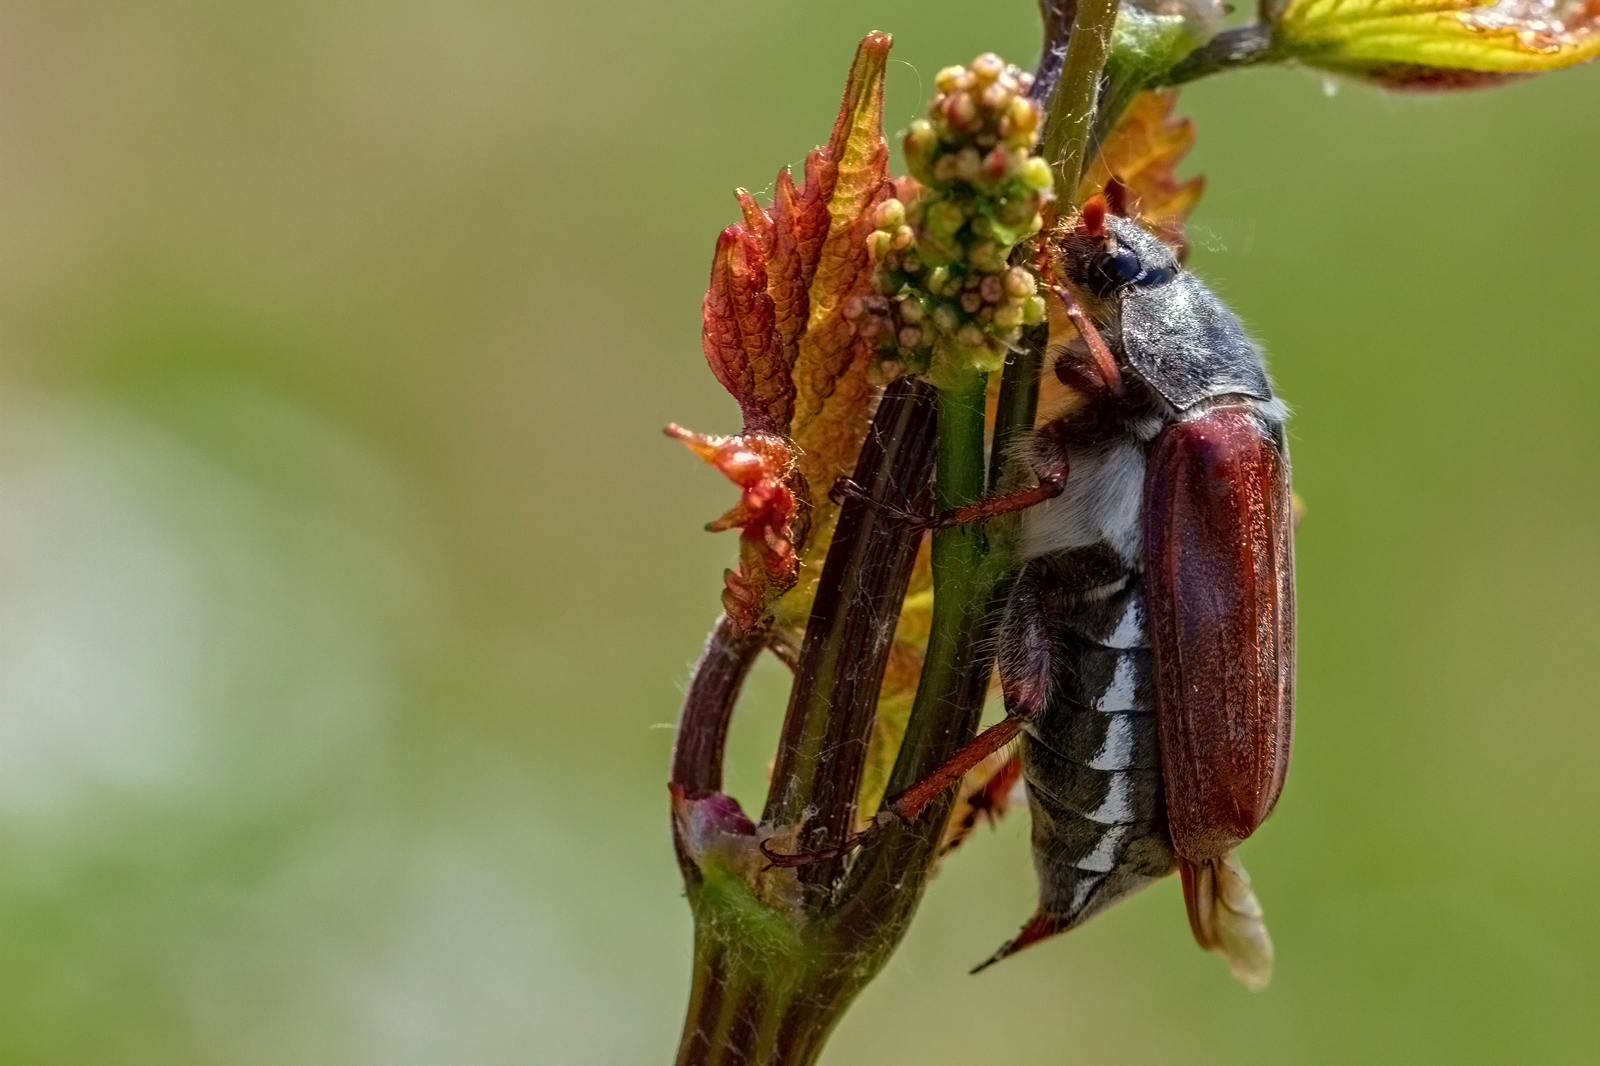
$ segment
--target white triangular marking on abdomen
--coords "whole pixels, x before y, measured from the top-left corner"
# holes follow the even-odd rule
[[[1096,701],[1096,709],[1101,712],[1132,711],[1140,709],[1136,705],[1137,685],[1136,667],[1133,655],[1119,655],[1117,661],[1112,679],[1104,694]]]
[[[1101,824],[1111,825],[1128,823],[1134,820],[1129,799],[1129,776],[1119,773],[1110,775],[1109,788],[1105,799],[1096,811],[1085,816],[1091,820]]]
[[[1139,597],[1131,597],[1114,631],[1108,639],[1108,646],[1120,649],[1140,647],[1144,644],[1144,624],[1142,602]]]
[[[1108,720],[1106,736],[1099,750],[1087,765],[1095,770],[1127,770],[1134,744],[1133,725],[1125,715],[1116,715]]]
[[[1081,860],[1073,864],[1079,869],[1087,872],[1108,873],[1114,869],[1118,851],[1130,827],[1124,825],[1110,826],[1103,834],[1093,850]]]

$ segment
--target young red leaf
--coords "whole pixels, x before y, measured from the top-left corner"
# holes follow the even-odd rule
[[[735,480],[739,480],[718,456],[757,441],[780,459],[745,489],[739,505],[711,527],[742,529],[740,569],[728,573],[724,601],[732,617],[744,627],[768,617],[777,599],[796,584],[802,556],[820,566],[836,509],[825,492],[854,462],[871,415],[874,390],[866,376],[874,353],[841,313],[849,300],[871,290],[872,267],[865,243],[872,228],[872,207],[888,196],[887,149],[881,130],[883,88],[890,37],[874,33],[859,45],[829,142],[807,155],[804,184],[797,188],[789,172],[779,173],[771,206],[764,208],[744,189],[737,193],[743,219],[720,236],[703,309],[703,347],[710,369],[740,404],[744,431],[734,438],[703,438],[669,429]],[[785,617],[802,621],[810,605],[808,592],[791,604]],[[794,521],[808,517],[812,499],[820,509],[815,521]],[[807,545],[805,533],[816,527],[817,542]]]
[[[740,500],[725,514],[707,525],[708,531],[740,530],[740,568],[725,573],[724,609],[743,630],[760,623],[773,599],[794,585],[800,568],[795,545],[804,541],[810,511],[807,489],[795,472],[795,452],[788,440],[775,434],[750,432],[728,437],[703,436],[671,424],[665,431],[741,488]]]
[[[807,323],[799,342],[793,373],[798,398],[791,435],[801,449],[799,464],[819,505],[818,528],[832,528],[833,506],[822,502],[834,481],[848,471],[861,445],[871,413],[872,388],[867,374],[874,357],[873,347],[843,315],[850,298],[872,292],[873,266],[865,242],[873,231],[872,208],[893,193],[887,174],[888,148],[882,133],[883,95],[890,36],[876,33],[866,36],[858,48],[830,140],[807,160],[807,181],[795,215],[796,255],[807,289]],[[824,237],[815,244],[820,209],[828,217]]]
[[[767,291],[767,276],[758,236],[739,226],[726,228],[718,241],[709,287],[704,300],[702,343],[706,359],[716,377],[740,404],[746,432],[785,433],[794,411],[795,389],[787,367],[778,355],[774,331],[774,304]]]

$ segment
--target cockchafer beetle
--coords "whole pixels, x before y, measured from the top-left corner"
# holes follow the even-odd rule
[[[1247,877],[1233,852],[1270,814],[1283,787],[1291,749],[1295,650],[1294,564],[1286,408],[1273,392],[1260,352],[1222,301],[1181,264],[1170,247],[1095,196],[1056,239],[1046,272],[1080,334],[1053,363],[1056,376],[1085,398],[1080,407],[1041,426],[1026,445],[1039,485],[921,522],[934,528],[1021,510],[1021,567],[1000,621],[998,666],[1007,715],[922,782],[886,803],[874,826],[911,818],[979,761],[1020,734],[1041,903],[1021,932],[978,969],[1083,921],[1176,869],[1180,872],[1192,931],[1202,947],[1220,951],[1246,986],[1261,987],[1270,975],[1273,951]],[[786,865],[805,856],[771,856]]]

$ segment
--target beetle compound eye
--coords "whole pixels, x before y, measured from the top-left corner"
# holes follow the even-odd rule
[[[1087,287],[1098,296],[1108,296],[1116,290],[1134,285],[1147,273],[1140,259],[1132,251],[1112,245],[1106,253],[1097,256],[1090,262],[1086,279]]]
[[[1171,281],[1177,271],[1167,267],[1147,267],[1137,254],[1125,248],[1112,244],[1105,253],[1095,257],[1090,263],[1086,279],[1087,287],[1097,295],[1105,297],[1122,288],[1151,288]]]

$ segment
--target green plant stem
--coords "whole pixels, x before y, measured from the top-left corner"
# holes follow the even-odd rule
[[[1073,205],[1085,164],[1091,123],[1118,7],[1118,0],[1085,0],[1079,5],[1062,75],[1047,103],[1042,154],[1052,163],[1057,201],[1063,205]]]
[[[990,450],[988,492],[998,494],[1017,487],[1018,475],[1027,473],[1026,463],[1016,461],[1015,446],[1032,430],[1037,409],[1044,352],[1048,344],[1049,327],[1047,320],[1025,330],[1018,344],[1008,355],[1003,372]]]
[[[973,644],[986,609],[991,581],[986,569],[987,536],[981,523],[941,530],[934,534],[932,550],[934,605],[929,641],[917,693],[906,734],[887,788],[890,796],[916,782],[961,746],[976,724],[972,709],[959,704],[964,679],[984,652]],[[984,423],[987,374],[974,372],[938,393],[935,501],[940,512],[979,500],[985,489]]]
[[[1259,64],[1283,61],[1282,51],[1275,49],[1270,26],[1254,23],[1224,31],[1188,55],[1161,80],[1165,85],[1179,85],[1207,76]]]

